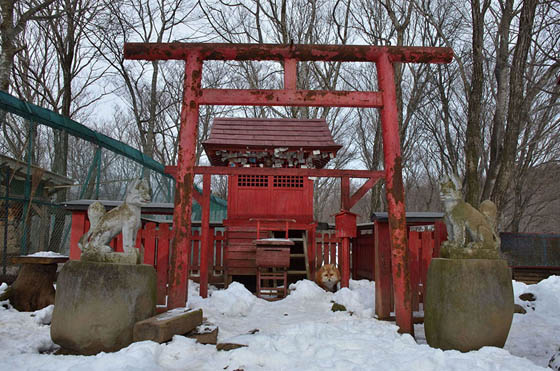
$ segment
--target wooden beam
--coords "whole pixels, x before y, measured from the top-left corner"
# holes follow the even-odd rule
[[[224,105],[247,106],[306,106],[329,107],[346,107],[379,108],[383,106],[382,93],[378,92],[354,91],[332,91],[310,90],[293,90],[221,89],[203,89],[200,99],[200,104],[205,105]]]
[[[369,191],[382,177],[383,176],[376,177],[378,178],[373,177],[369,178],[350,198],[349,203],[349,209],[350,209]]]
[[[341,210],[350,210],[350,186],[349,177],[345,176],[341,178]]]
[[[197,166],[193,168],[195,174],[230,175],[280,175],[318,177],[332,177],[339,178],[343,177],[358,178],[375,178],[379,179],[384,177],[384,171],[357,170],[335,169],[317,169],[295,168],[261,168],[257,167],[251,168],[216,167],[208,166]],[[177,166],[165,166],[165,172],[175,177],[177,170]]]
[[[314,45],[242,44],[208,43],[188,43],[174,42],[172,43],[125,43],[124,48],[125,59],[142,60],[186,60],[188,54],[195,52],[200,54],[204,60],[265,60],[280,61],[288,59],[294,59],[300,61],[327,61],[350,62],[376,62],[383,55],[387,55],[390,62],[413,63],[450,63],[453,57],[453,50],[449,48],[427,47],[372,46],[368,45]]]

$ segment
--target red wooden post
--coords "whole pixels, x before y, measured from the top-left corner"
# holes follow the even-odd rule
[[[222,259],[224,239],[224,235],[222,231],[217,231],[215,235],[216,242],[215,255],[215,262],[214,267],[215,273],[216,275],[219,270],[219,274],[223,274],[223,261]]]
[[[122,233],[120,233],[115,237],[114,242],[115,240],[114,250],[117,252],[124,252],[123,247],[123,238]]]
[[[422,233],[422,238],[421,242],[422,246],[421,263],[421,268],[420,277],[422,284],[422,298],[424,298],[426,288],[427,274],[428,269],[431,261],[434,248],[434,240],[432,236],[432,232],[428,231]]]
[[[210,236],[210,228],[209,224],[210,220],[210,206],[211,184],[211,174],[203,174],[203,194],[201,207],[202,211],[201,232],[201,242],[200,247],[201,249],[199,275],[200,273],[200,296],[207,299],[208,291],[208,264],[209,258],[208,256],[211,250],[210,244],[213,240]]]
[[[86,212],[84,211],[74,211],[72,214],[71,235],[70,238],[70,260],[79,260],[81,255],[81,251],[78,245],[79,240],[86,231],[89,226],[85,225],[90,223],[87,221]]]
[[[189,233],[191,225],[192,203],[196,146],[198,131],[199,106],[198,99],[201,95],[202,59],[198,51],[188,52],[186,57],[185,76],[183,90],[183,99],[181,113],[181,125],[179,135],[178,163],[176,181],[175,206],[173,220],[173,231],[174,235],[171,256],[170,288],[169,293],[168,308],[171,309],[185,306],[187,297],[189,264],[188,254],[189,250]]]
[[[389,239],[389,227],[387,223],[382,223],[376,222],[374,225],[375,249],[375,311],[378,319],[388,319],[392,310],[391,300],[392,292],[391,261],[391,249]]]
[[[376,62],[379,88],[383,93],[383,99],[384,105],[381,111],[385,175],[385,179],[391,237],[393,282],[396,305],[395,311],[396,317],[396,322],[399,327],[399,332],[414,335],[412,311],[410,277],[408,267],[408,250],[403,181],[402,176],[402,161],[400,147],[398,113],[396,102],[396,93],[393,66],[387,53],[383,53]]]
[[[341,178],[341,209],[344,210],[349,210],[350,208],[350,188],[349,177],[345,176]]]
[[[200,274],[200,266],[199,262],[200,250],[200,232],[195,230],[191,232],[191,252],[193,253],[189,254],[190,260],[190,272],[197,271],[198,274]]]
[[[310,279],[314,279],[315,272],[316,268],[316,224],[311,224],[307,231],[308,240],[307,241],[307,255],[309,267]]]
[[[350,238],[344,237],[342,240],[342,251],[340,256],[342,272],[341,287],[349,287],[350,271]]]
[[[433,257],[439,257],[441,244],[445,241],[447,240],[447,233],[446,226],[444,222],[440,220],[436,221],[435,220],[434,227],[435,228],[434,235],[434,240]]]
[[[412,300],[413,310],[418,311],[419,309],[419,293],[420,271],[420,262],[419,258],[420,254],[420,246],[421,242],[420,237],[420,232],[411,231],[409,235],[409,267],[411,280],[412,294]]]
[[[284,89],[289,90],[296,90],[297,86],[297,60],[290,58],[284,60]]]
[[[166,305],[166,298],[168,291],[167,287],[169,272],[169,250],[170,234],[169,225],[165,223],[160,223],[157,235],[157,258],[156,262],[157,284],[157,305]]]

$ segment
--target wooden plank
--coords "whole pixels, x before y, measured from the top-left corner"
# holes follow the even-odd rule
[[[256,267],[256,263],[255,260],[246,260],[228,259],[227,262],[227,266],[228,270],[231,268],[251,268]]]
[[[420,275],[419,258],[421,241],[420,238],[420,232],[414,231],[410,231],[408,245],[409,243],[409,254],[408,259],[410,276],[410,280],[412,295],[412,307],[414,311],[419,311],[419,287]]]
[[[339,177],[347,176],[353,178],[361,178],[384,177],[384,172],[380,171],[360,170],[334,169],[316,169],[294,168],[259,168],[261,167],[249,168],[215,167],[210,166],[196,166],[194,170],[195,174],[201,174],[208,173],[216,175],[280,175],[293,176],[316,177]],[[176,170],[176,166],[165,166],[165,173],[175,176]]]
[[[10,259],[11,263],[16,264],[35,264],[48,265],[53,264],[64,263],[69,260],[69,257],[51,257],[29,256],[15,256]]]
[[[199,231],[192,231],[191,235],[192,235],[191,241],[192,256],[190,264],[191,266],[195,266],[196,266],[198,270],[199,264],[200,244],[200,235]],[[196,270],[192,267],[191,270]]]
[[[147,60],[185,60],[192,54],[200,55],[201,60],[273,60],[280,61],[291,58],[300,61],[366,62],[375,62],[384,57],[388,58],[390,62],[415,63],[450,63],[453,57],[453,52],[452,48],[434,47],[373,46],[369,45],[322,45],[292,44],[288,45],[268,44],[258,44],[196,43],[139,43],[125,43],[124,48],[125,59]]]
[[[391,258],[391,249],[389,239],[389,228],[388,223],[374,223],[375,247],[375,311],[378,319],[388,319],[393,307],[391,302],[392,300],[392,281]]]
[[[433,254],[434,247],[435,241],[433,237],[433,232],[427,231],[422,233],[421,248],[421,277],[420,277],[422,285],[422,298],[425,298],[426,285],[427,279],[427,274],[428,270]]]
[[[144,237],[144,264],[155,265],[156,245],[156,224],[152,222],[148,222],[150,223],[146,223],[144,230],[145,230]]]
[[[236,251],[227,251],[226,254],[226,260],[229,261],[233,260],[250,259],[255,259],[256,257],[256,252],[248,252],[242,251],[244,252]]]
[[[157,305],[166,305],[166,298],[168,289],[167,286],[169,274],[169,249],[171,234],[169,229],[169,225],[165,223],[160,223],[157,233],[157,258],[156,262],[157,284]]]
[[[79,260],[81,255],[81,251],[78,245],[79,240],[83,235],[89,228],[89,223],[87,220],[86,222],[87,216],[85,211],[73,211],[72,214],[72,220],[70,242],[70,260]]]
[[[231,275],[256,275],[257,272],[256,267],[234,267],[228,268],[228,274],[231,278]]]
[[[202,94],[200,98],[200,104],[207,105],[259,106],[301,106],[344,107],[381,108],[383,105],[383,100],[382,93],[374,91],[338,91],[316,90],[289,90],[255,89],[202,89]]]

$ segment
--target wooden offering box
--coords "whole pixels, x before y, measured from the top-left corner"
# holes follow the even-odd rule
[[[293,241],[281,239],[261,239],[254,242],[256,249],[256,263],[257,267],[267,267],[288,268],[290,264],[290,247],[294,245]]]

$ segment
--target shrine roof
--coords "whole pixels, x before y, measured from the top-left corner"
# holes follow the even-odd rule
[[[321,119],[302,120],[298,119],[273,119],[251,118],[215,118],[209,138],[202,144],[213,166],[228,166],[226,162],[215,151],[256,150],[273,152],[278,148],[286,148],[290,151],[302,151],[306,152],[317,151],[334,154],[342,147],[333,141],[332,135],[325,120]],[[314,161],[315,165],[319,168],[324,166],[330,158],[322,161]]]

